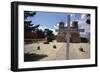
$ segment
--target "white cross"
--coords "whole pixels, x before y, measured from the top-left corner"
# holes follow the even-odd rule
[[[82,32],[84,32],[84,29],[70,29],[70,15],[67,16],[68,23],[67,27],[64,27],[65,36],[66,44],[66,58],[68,61],[69,57],[69,52],[70,42],[70,38],[71,34],[69,34],[73,31]],[[57,31],[58,31],[58,30],[57,29]]]

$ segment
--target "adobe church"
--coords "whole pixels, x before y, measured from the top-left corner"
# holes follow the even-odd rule
[[[57,42],[65,42],[65,37],[66,33],[65,35],[66,31],[64,30],[65,26],[64,22],[60,22],[59,24],[59,28],[57,38],[56,37]],[[73,43],[80,43],[81,42],[80,33],[77,31],[73,31],[69,33],[71,34],[70,37],[70,42]],[[70,26],[70,29],[78,29],[79,28],[78,25],[78,21],[73,21],[71,25],[73,26]]]

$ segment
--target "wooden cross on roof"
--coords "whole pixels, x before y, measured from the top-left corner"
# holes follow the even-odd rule
[[[71,32],[76,32],[74,31],[80,32],[84,32],[84,29],[71,29],[70,26],[70,15],[68,15],[67,18],[68,23],[67,27],[64,27],[65,38],[66,44],[66,57],[67,61],[69,58],[69,52],[70,42]],[[58,31],[57,29],[56,31]]]

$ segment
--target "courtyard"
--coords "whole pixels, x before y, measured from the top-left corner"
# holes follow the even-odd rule
[[[44,57],[37,60],[43,61],[54,60],[66,60],[67,55],[66,52],[67,52],[66,47],[66,43],[64,42],[56,42],[56,40],[53,40],[55,41],[48,43],[50,44],[44,44],[43,41],[41,42],[34,43],[25,45],[24,48],[24,54],[32,54],[30,55],[35,54],[42,56],[40,55],[44,55]],[[90,58],[90,44],[88,43],[70,43],[69,52],[69,60],[78,59],[86,59]],[[30,58],[34,58],[36,57],[32,57]],[[83,49],[80,49],[81,48]]]

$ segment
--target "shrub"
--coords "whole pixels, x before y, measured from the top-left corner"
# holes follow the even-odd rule
[[[56,45],[53,45],[53,48],[56,49]]]
[[[88,39],[83,37],[81,37],[81,42],[83,43],[87,43],[88,41]]]
[[[40,50],[40,46],[39,47],[38,45],[37,50]]]

